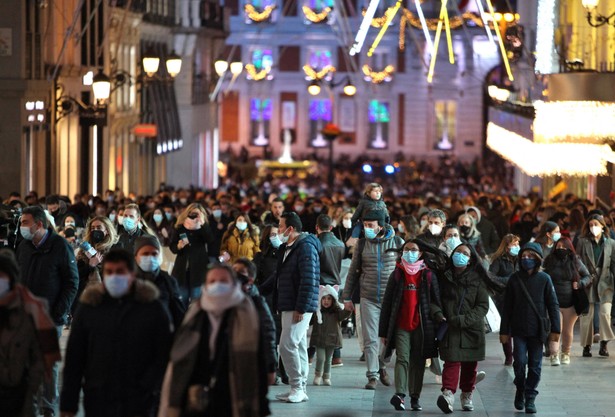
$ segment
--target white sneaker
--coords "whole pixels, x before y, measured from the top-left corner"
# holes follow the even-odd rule
[[[323,378],[320,376],[315,376],[313,381],[313,385],[318,386],[322,385],[323,381]]]
[[[323,378],[323,385],[326,386],[331,386],[332,384],[331,385],[331,380],[328,378]]]
[[[447,389],[442,390],[442,395],[438,396],[437,405],[445,414],[449,414],[453,412],[454,396],[452,392]]]
[[[463,392],[461,395],[461,405],[463,410],[466,411],[473,411],[474,409],[473,403],[472,400],[472,393],[470,392]]]
[[[559,366],[560,364],[560,359],[558,354],[554,354],[550,356],[550,362],[551,366]]]
[[[290,394],[290,392],[288,392],[286,393],[278,394],[274,397],[277,397],[275,398],[281,401],[287,401]]]
[[[562,365],[569,365],[570,363],[570,355],[565,353],[561,353],[561,357],[560,360]]]
[[[483,371],[478,371],[480,372],[477,372],[475,381],[475,385],[479,383],[485,379],[486,375],[487,374]]]
[[[287,399],[286,402],[291,403],[298,403],[303,402],[308,400],[307,396],[303,389],[299,388],[299,389],[292,388],[290,394]]]

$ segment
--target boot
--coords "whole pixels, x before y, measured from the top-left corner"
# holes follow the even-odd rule
[[[535,404],[535,399],[533,398],[526,398],[525,405],[525,413],[528,414],[535,414],[537,411]]]
[[[591,345],[588,345],[583,348],[583,352],[582,356],[585,357],[592,357],[591,349]]]
[[[329,373],[324,373],[323,375],[323,379],[322,384],[326,386],[331,386],[331,382],[330,375]]]
[[[522,390],[517,389],[514,402],[514,406],[516,410],[523,410],[525,406],[525,402],[524,393]]]
[[[607,347],[608,341],[600,341],[600,346],[599,355],[601,356],[608,357],[609,355],[609,353]]]
[[[414,411],[422,411],[422,407],[419,402],[419,397],[417,396],[411,396],[411,410]]]
[[[315,386],[319,386],[322,385],[323,381],[322,375],[321,372],[316,371],[313,383]]]

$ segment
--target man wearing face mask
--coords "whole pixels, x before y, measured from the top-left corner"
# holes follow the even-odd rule
[[[66,204],[60,200],[59,196],[54,194],[55,195],[50,195],[45,198],[45,204],[47,205],[47,209],[54,219],[54,222],[58,225],[62,224],[61,222],[65,215],[67,210]]]
[[[137,204],[130,204],[125,207],[123,220],[118,232],[118,241],[114,248],[117,249],[125,249],[130,253],[134,253],[134,241],[139,237],[149,233],[151,230],[146,226],[144,226],[141,220],[141,213]]]
[[[279,226],[279,237],[282,243],[278,251],[278,264],[275,277],[274,304],[281,313],[282,329],[280,340],[280,353],[289,377],[291,388],[290,392],[276,396],[279,400],[293,403],[307,401],[306,386],[309,367],[307,349],[307,332],[312,314],[317,310],[320,274],[320,255],[322,248],[320,241],[313,235],[306,233],[302,233],[302,224],[297,213],[287,212],[282,215]]]
[[[208,216],[212,239],[212,246],[207,248],[210,255],[210,263],[215,263],[217,258],[215,255],[220,254],[221,242],[224,234],[228,228],[229,225],[234,219],[223,213],[220,203],[216,201],[211,207],[211,215]]]
[[[442,231],[446,223],[446,215],[442,210],[434,209],[428,212],[428,219],[427,230],[421,234],[416,238],[434,247],[438,248],[443,241]]]
[[[364,344],[364,351],[367,368],[366,376],[368,381],[364,389],[375,390],[379,379],[386,387],[391,384],[385,368],[385,363],[378,334],[381,305],[389,278],[395,268],[397,255],[388,249],[398,249],[403,243],[403,239],[395,235],[394,229],[384,221],[387,214],[385,210],[370,210],[363,217],[363,223],[365,238],[359,239],[355,248],[345,287],[342,295],[346,309],[352,310],[353,306],[351,298],[356,287],[360,285],[360,312]]]
[[[168,272],[161,269],[161,246],[159,241],[155,236],[145,235],[135,239],[135,258],[138,267],[137,272],[137,278],[152,282],[158,289],[160,293],[159,300],[167,310],[171,317],[176,330],[180,326],[186,311],[185,306],[181,298],[178,285],[177,280],[168,274]]]
[[[155,416],[162,381],[172,339],[172,326],[167,313],[159,300],[159,291],[153,283],[136,278],[135,256],[123,250],[112,250],[103,259],[103,282],[88,286],[81,297],[81,303],[75,315],[66,350],[60,406],[61,417],[74,417],[79,409],[81,388],[84,393],[83,405],[86,416],[102,416],[151,417]]]
[[[21,282],[34,294],[47,300],[50,314],[56,326],[57,336],[61,334],[62,326],[66,324],[71,305],[76,294],[79,280],[74,253],[66,240],[56,234],[52,227],[48,227],[48,220],[44,211],[40,206],[31,206],[23,209],[20,221],[20,233],[24,239],[17,248],[17,258],[22,273]],[[57,384],[58,372],[58,364],[53,367],[52,375],[48,382],[44,382],[40,402],[43,415],[52,417],[57,404],[58,392]]]

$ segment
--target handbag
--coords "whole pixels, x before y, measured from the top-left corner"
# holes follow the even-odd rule
[[[573,289],[572,294],[573,303],[575,310],[576,314],[579,316],[588,314],[589,310],[589,300],[587,294],[584,289],[580,288],[576,289]]]
[[[525,285],[521,279],[518,280],[523,291],[531,306],[538,318],[538,321],[541,326],[541,330],[540,337],[541,340],[545,340],[548,335],[549,335],[550,331],[550,321],[548,317],[544,317],[540,314],[529,293]]]
[[[447,321],[443,321],[439,323],[439,326],[436,332],[436,338],[439,342],[443,341],[447,333],[448,329],[448,323]],[[464,288],[464,289],[461,296],[459,305],[457,311],[457,315],[459,315],[467,289],[468,288]]]

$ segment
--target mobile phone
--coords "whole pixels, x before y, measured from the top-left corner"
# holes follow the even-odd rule
[[[188,240],[188,238],[186,233],[181,233],[183,234],[179,234],[181,235],[179,236],[181,240]]]

